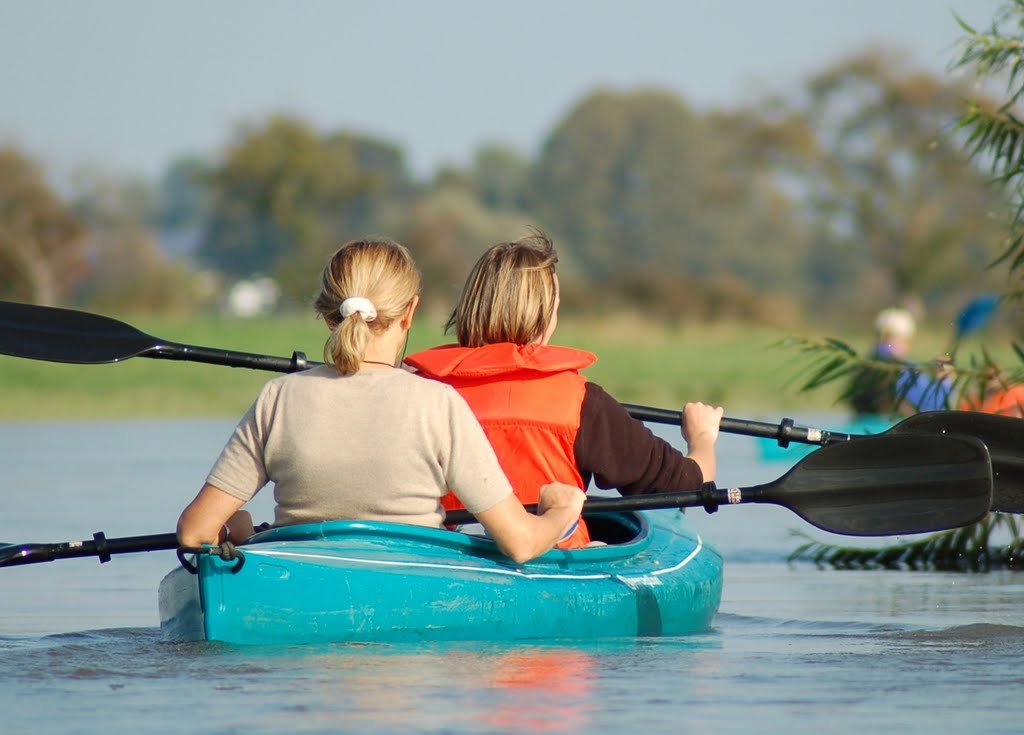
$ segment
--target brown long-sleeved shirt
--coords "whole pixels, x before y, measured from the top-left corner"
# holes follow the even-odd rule
[[[699,488],[703,482],[702,471],[697,463],[654,434],[641,422],[631,417],[620,404],[598,385],[587,381],[581,412],[581,420],[574,446],[576,462],[585,483],[589,484],[591,480],[601,489],[617,489],[624,495],[693,490]]]

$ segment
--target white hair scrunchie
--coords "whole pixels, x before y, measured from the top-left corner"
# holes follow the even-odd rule
[[[348,317],[357,312],[361,313],[366,322],[372,321],[376,318],[377,313],[375,308],[371,301],[363,297],[351,297],[344,300],[339,307],[339,311],[343,319]]]

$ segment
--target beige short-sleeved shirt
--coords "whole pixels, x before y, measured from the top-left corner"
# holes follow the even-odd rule
[[[275,526],[349,518],[440,526],[444,517],[439,500],[451,487],[471,513],[488,510],[513,492],[481,427],[465,402],[452,387],[396,369],[367,369],[343,378],[330,365],[270,380],[237,426],[206,481],[240,500],[247,501],[269,482],[275,483]]]

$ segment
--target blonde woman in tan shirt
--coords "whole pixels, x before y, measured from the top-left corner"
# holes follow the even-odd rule
[[[527,513],[515,496],[486,437],[465,401],[449,386],[420,378],[396,367],[419,299],[420,276],[406,248],[387,240],[352,240],[337,251],[324,269],[316,309],[331,331],[324,350],[326,365],[270,380],[237,426],[200,491],[178,520],[178,540],[184,547],[246,538],[252,531],[251,517],[240,508],[268,482],[275,483],[275,526],[341,519],[377,520],[440,527],[445,517],[440,500],[451,487],[507,556],[521,563],[549,550],[578,518],[585,495],[580,488],[555,482],[542,488],[537,516]]]

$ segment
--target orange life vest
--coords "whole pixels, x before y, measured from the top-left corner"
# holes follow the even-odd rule
[[[960,409],[966,410],[1019,417],[1024,413],[1024,384],[1010,386],[1004,389],[998,389],[986,392],[985,396],[979,401],[978,396],[968,397],[961,401]]]
[[[584,489],[582,477],[575,463],[574,445],[579,427],[586,380],[578,371],[597,361],[592,353],[570,348],[546,345],[519,346],[512,343],[498,343],[478,348],[443,346],[426,350],[406,358],[405,362],[414,367],[423,375],[451,385],[464,397],[478,419],[494,449],[500,464],[520,500],[525,504],[538,503],[540,486],[557,480]],[[575,531],[558,544],[559,548],[581,548],[591,540],[582,517]],[[441,501],[446,509],[462,508],[456,496],[450,493]]]

